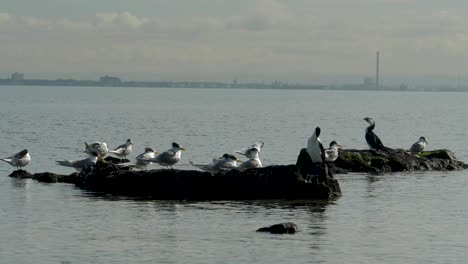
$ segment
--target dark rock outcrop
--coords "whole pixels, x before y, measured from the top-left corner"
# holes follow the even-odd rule
[[[8,176],[10,177],[22,179],[29,179],[33,177],[33,175],[27,171],[25,170],[15,170]]]
[[[77,182],[78,176],[79,174],[75,172],[69,175],[61,175],[49,172],[36,173],[32,174],[27,171],[23,170],[15,170],[8,176],[10,177],[22,179],[32,179],[36,180],[40,182],[51,183],[69,183],[73,184]]]
[[[275,234],[292,234],[298,232],[299,230],[296,224],[291,222],[286,222],[284,223],[276,224],[269,227],[266,227],[260,228],[256,231],[258,232],[269,232]]]
[[[137,171],[127,170],[111,163],[99,163],[82,171],[76,184],[79,187],[87,190],[117,195],[134,196],[155,199],[188,200],[228,200],[273,199],[333,199],[341,196],[341,191],[338,183],[333,177],[326,166],[309,166],[307,170],[301,170],[295,165],[270,166],[262,168],[250,169],[243,172],[233,170],[213,175],[209,173],[193,170],[171,170],[165,169],[146,171]]]
[[[360,150],[340,150],[339,157],[334,163],[330,164],[330,167],[334,173],[353,172],[390,172],[413,171],[438,170],[438,171],[457,170],[465,169],[465,164],[461,161],[457,160],[452,152],[448,150],[443,149],[441,150],[426,151],[419,154],[414,154],[401,150],[397,150],[388,152],[382,151]]]
[[[69,175],[61,175],[49,172],[44,172],[42,173],[37,173],[33,174],[32,178],[40,182],[49,183],[59,183],[57,182],[64,183],[69,183],[73,184],[77,182],[79,174],[75,172]]]

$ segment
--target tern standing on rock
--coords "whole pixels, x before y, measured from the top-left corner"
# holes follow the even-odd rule
[[[163,152],[157,156],[153,158],[143,158],[139,160],[157,163],[163,166],[170,167],[172,170],[172,166],[178,162],[180,162],[179,161],[181,157],[181,151],[185,151],[185,149],[175,142],[172,143],[172,148],[168,150]]]
[[[25,149],[9,157],[0,159],[1,160],[8,163],[12,166],[16,167],[19,171],[20,170],[31,162],[31,158],[27,149]]]
[[[131,139],[127,139],[126,143],[117,147],[116,149],[109,151],[109,153],[112,153],[121,158],[126,158],[132,151],[132,147],[133,145]]]

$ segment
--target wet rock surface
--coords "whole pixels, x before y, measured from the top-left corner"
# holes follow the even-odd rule
[[[62,175],[49,172],[36,173],[32,174],[27,171],[23,170],[17,170],[12,172],[9,176],[10,177],[22,179],[32,179],[36,180],[40,182],[51,183],[69,183],[73,184],[77,181],[78,177],[79,174],[75,172],[69,175]]]
[[[27,171],[25,170],[14,170],[9,176],[9,177],[23,179],[29,179],[33,177],[33,175]]]
[[[299,230],[296,224],[291,222],[286,222],[284,223],[277,224],[267,227],[263,227],[258,229],[257,232],[268,232],[274,234],[292,234],[298,232]]]
[[[35,173],[32,178],[40,182],[51,183],[69,183],[73,184],[77,182],[78,176],[79,174],[75,172],[69,175],[62,175],[49,172],[45,172],[41,173]]]
[[[83,189],[110,194],[143,197],[151,199],[188,200],[229,200],[284,199],[332,199],[342,196],[337,180],[328,178],[332,177],[326,167],[316,167],[303,175],[297,165],[270,166],[262,168],[250,169],[243,172],[233,170],[213,175],[209,173],[195,170],[173,170],[165,169],[145,171],[128,170],[111,163],[99,163],[84,170],[79,175],[76,185]],[[333,181],[333,185],[328,184]]]
[[[329,166],[334,173],[357,172],[374,172],[378,173],[385,172],[418,171],[436,170],[441,171],[460,170],[465,168],[466,166],[463,162],[456,159],[454,154],[451,150],[440,149],[442,150],[425,151],[419,154],[415,154],[402,150],[397,150],[390,152],[366,150],[341,150],[338,158],[334,163]]]

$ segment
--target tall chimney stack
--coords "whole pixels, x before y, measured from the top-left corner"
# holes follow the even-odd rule
[[[377,51],[376,54],[376,87],[378,90],[379,86],[379,51]]]

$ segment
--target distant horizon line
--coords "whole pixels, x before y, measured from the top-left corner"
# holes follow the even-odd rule
[[[118,77],[122,80],[132,82],[215,82],[230,83],[234,82],[243,83],[263,83],[274,82],[291,83],[305,85],[315,84],[316,85],[334,85],[363,84],[365,79],[376,79],[370,74],[321,74],[306,72],[290,72],[248,73],[218,72],[189,73],[175,72],[153,73],[145,72],[109,73],[89,72],[62,73],[58,72],[16,72],[24,75],[24,79],[31,80],[82,80],[89,81],[96,80],[104,76]],[[380,84],[393,86],[397,85],[438,86],[442,85],[455,86],[459,86],[468,83],[468,75],[454,74],[455,75],[437,74],[422,74],[392,75],[386,74],[380,77]],[[10,78],[14,72],[5,73],[4,71],[0,76],[4,75],[6,79]]]
[[[126,81],[122,81],[120,77],[107,75],[101,76],[96,80],[63,78],[53,79],[30,79],[24,78],[24,74],[16,72],[6,79],[0,79],[0,85],[23,86],[47,86],[104,87],[163,88],[209,88],[214,89],[218,88],[239,89],[279,89],[302,90],[338,90],[361,91],[455,91],[468,92],[468,86],[462,86],[459,81],[456,86],[451,85],[423,86],[409,86],[403,83],[399,85],[382,85],[377,83],[375,79],[369,78],[365,78],[363,83],[350,83],[337,85],[315,84],[306,84],[275,80],[270,82],[240,82],[235,79],[231,82],[215,81],[138,81],[134,80]]]

